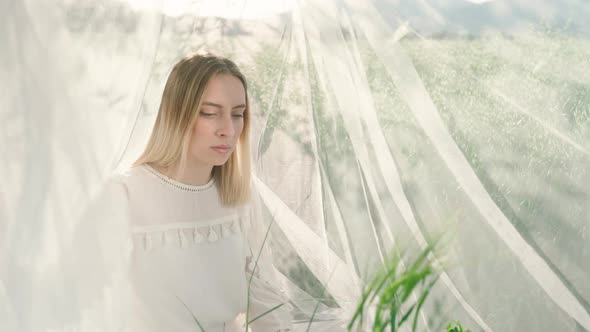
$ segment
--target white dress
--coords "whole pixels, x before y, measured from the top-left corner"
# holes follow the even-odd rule
[[[247,232],[251,225],[249,210],[226,207],[221,204],[216,186],[213,181],[203,186],[186,185],[170,179],[147,165],[141,165],[111,179],[111,186],[124,193],[127,201],[130,238],[129,280],[134,294],[130,325],[132,331],[172,331],[176,332],[219,331],[245,331],[245,313],[248,306],[250,321],[274,307],[285,303],[277,309],[249,324],[252,332],[267,331],[291,331],[290,306],[284,295],[284,291],[273,279],[272,274],[259,273],[260,269],[255,264],[257,254],[252,248]],[[252,270],[256,271],[249,288],[248,285]]]

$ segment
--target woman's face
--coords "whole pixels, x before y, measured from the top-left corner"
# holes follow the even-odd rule
[[[199,164],[203,166],[217,166],[225,164],[234,150],[244,126],[244,113],[246,106],[245,90],[243,84],[237,77],[227,74],[213,76],[209,81],[202,97],[201,108],[192,132],[189,150],[189,162],[193,164]]]

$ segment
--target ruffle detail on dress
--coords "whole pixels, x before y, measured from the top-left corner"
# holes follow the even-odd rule
[[[209,242],[213,242],[217,241],[219,237],[218,237],[216,232],[215,231],[215,230],[210,229],[209,232],[208,238]]]
[[[186,248],[205,242],[214,242],[241,232],[241,227],[239,219],[235,219],[221,224],[186,227],[170,227],[169,229],[161,230],[134,231],[132,236],[134,249],[153,250],[157,248],[171,247]]]

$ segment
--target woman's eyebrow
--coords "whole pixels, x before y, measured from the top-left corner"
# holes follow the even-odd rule
[[[210,106],[218,108],[223,108],[223,106],[219,104],[211,102],[205,101],[201,103],[203,104],[201,105],[206,106]],[[237,105],[233,107],[231,108],[234,109],[246,108],[246,105],[244,104],[239,104],[241,105]]]

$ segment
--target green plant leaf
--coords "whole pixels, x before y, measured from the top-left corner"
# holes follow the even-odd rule
[[[259,315],[247,323],[250,324],[254,322],[258,319],[270,313],[284,305],[284,303],[280,303],[282,304],[277,305],[274,307],[270,309]]]

